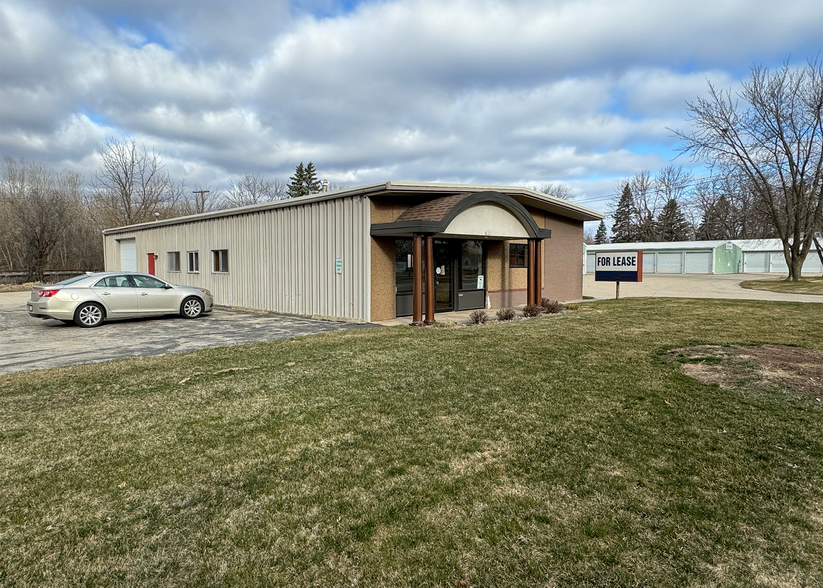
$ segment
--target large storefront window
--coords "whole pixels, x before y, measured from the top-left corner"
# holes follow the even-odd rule
[[[480,240],[451,240],[435,239],[433,253],[435,269],[435,298],[436,312],[484,308],[486,288],[485,278],[486,258],[486,243]],[[412,314],[413,306],[413,268],[412,263],[413,241],[409,239],[396,239],[395,271],[396,281],[396,316],[407,316]],[[425,293],[425,262],[421,269],[424,275],[422,287]]]

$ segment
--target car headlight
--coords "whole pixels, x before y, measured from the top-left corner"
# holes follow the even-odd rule
[[[211,294],[209,290],[205,289],[201,289],[201,292],[205,294],[206,295],[211,296]]]

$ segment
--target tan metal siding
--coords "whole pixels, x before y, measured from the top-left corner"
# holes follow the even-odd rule
[[[280,208],[126,232],[106,236],[104,251],[106,270],[120,270],[117,240],[136,238],[138,271],[147,271],[147,252],[157,253],[156,274],[173,283],[205,287],[212,291],[218,304],[302,315],[370,320],[370,203],[365,196],[352,197],[308,203],[304,205]],[[213,274],[212,250],[228,249],[229,274]],[[187,251],[199,251],[200,271],[194,275],[187,272]],[[168,251],[180,251],[181,272],[167,272]],[[342,258],[342,274],[335,274],[335,258]]]

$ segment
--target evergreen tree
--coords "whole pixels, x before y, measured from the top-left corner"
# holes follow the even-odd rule
[[[607,229],[604,221],[602,219],[595,234],[594,243],[598,245],[608,243],[609,241],[607,233]]]
[[[318,193],[322,190],[322,186],[317,177],[317,172],[312,161],[306,166],[301,162],[296,168],[295,174],[289,178],[291,182],[288,187],[288,192],[290,197],[298,197]]]
[[[304,185],[308,195],[318,193],[322,190],[321,184],[317,177],[317,173],[313,163],[311,160],[305,168],[304,173]]]
[[[636,216],[636,212],[633,195],[627,182],[623,188],[620,198],[613,212],[612,236],[611,243],[623,243],[635,241],[637,238],[637,228],[634,222]]]
[[[302,161],[296,168],[295,174],[289,178],[291,183],[289,184],[288,189],[289,196],[293,198],[302,196],[309,193],[305,190],[305,171]]]
[[[657,231],[662,241],[668,242],[689,240],[690,236],[689,224],[680,208],[678,201],[674,198],[670,198],[661,211],[656,221],[657,227]]]

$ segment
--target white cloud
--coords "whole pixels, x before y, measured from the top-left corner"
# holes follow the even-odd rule
[[[297,162],[312,160],[333,182],[350,184],[397,179],[534,183],[565,180],[586,196],[621,177],[668,163],[675,143],[668,128],[685,126],[685,103],[705,91],[707,78],[722,87],[733,85],[753,61],[774,65],[801,49],[816,54],[823,4],[807,1],[774,2],[729,0],[674,3],[645,0],[559,0],[554,2],[518,0],[402,0],[366,3],[346,12],[332,0],[277,1],[239,0],[230,5],[221,1],[30,0],[0,0],[0,155],[24,156],[88,171],[94,164],[94,146],[107,135],[129,133],[161,151],[171,170],[203,184],[217,184],[245,170],[287,177]]]

